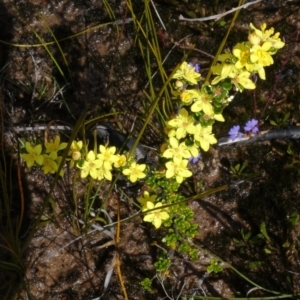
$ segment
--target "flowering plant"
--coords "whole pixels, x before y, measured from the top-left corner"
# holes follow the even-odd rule
[[[197,260],[197,251],[186,241],[198,234],[198,225],[193,222],[193,211],[184,202],[185,198],[177,192],[182,182],[194,174],[189,170],[189,165],[198,161],[203,153],[208,151],[211,145],[217,144],[217,140],[213,133],[213,126],[216,121],[224,122],[223,110],[233,100],[232,91],[241,92],[246,89],[252,90],[256,88],[253,78],[257,75],[265,81],[265,67],[273,64],[273,56],[284,44],[279,37],[279,33],[275,33],[273,28],[266,30],[265,23],[258,29],[251,24],[247,41],[236,44],[232,50],[218,56],[218,63],[210,69],[215,76],[211,82],[201,83],[201,77],[199,64],[190,64],[184,61],[173,74],[174,84],[173,96],[178,106],[177,113],[171,116],[165,123],[166,140],[162,146],[159,156],[158,166],[152,170],[145,164],[139,164],[127,153],[119,153],[114,145],[101,145],[96,149],[88,151],[84,145],[84,141],[73,141],[68,152],[69,167],[77,169],[81,177],[100,181],[104,180],[112,181],[114,171],[124,175],[133,183],[144,180],[146,186],[142,197],[137,197],[139,202],[144,221],[153,224],[156,229],[164,225],[168,230],[162,242],[173,249],[177,249]],[[61,159],[60,152],[67,147],[67,143],[61,143],[58,135],[54,140],[41,144],[33,144],[26,142],[21,156],[26,163],[27,167],[41,166],[45,174],[56,172]],[[247,134],[258,134],[258,121],[253,119],[246,123],[244,130]],[[240,126],[236,125],[228,132],[232,140],[242,137]]]
[[[111,182],[113,168],[121,170],[123,174],[127,176],[130,181],[134,183],[139,179],[145,178],[147,169],[145,164],[137,164],[134,160],[130,159],[125,155],[116,154],[116,147],[109,147],[102,145],[99,146],[99,152],[91,150],[87,152],[82,141],[73,141],[68,152],[69,167],[71,168],[75,167],[79,169],[81,178],[85,178],[89,176],[95,179],[100,180],[105,179]],[[33,166],[41,166],[45,174],[49,173],[54,174],[57,170],[62,157],[58,155],[59,151],[63,150],[67,147],[67,143],[60,143],[60,137],[56,135],[55,139],[44,143],[44,148],[42,144],[37,144],[37,145],[26,142],[21,155],[27,166],[29,168]]]

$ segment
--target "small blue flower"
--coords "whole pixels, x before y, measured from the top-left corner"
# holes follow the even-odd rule
[[[194,163],[192,164],[196,164],[202,157],[200,152],[197,157],[191,157],[189,158],[189,162]]]
[[[230,129],[230,130],[228,134],[229,134],[231,140],[233,141],[237,138],[241,138],[243,135],[240,131],[240,126],[238,125],[234,126]]]
[[[195,69],[195,72],[200,73],[200,64],[199,63],[195,63],[194,65]]]
[[[245,126],[244,128],[245,132],[250,133],[256,134],[259,131],[258,126],[258,120],[254,119],[253,119],[249,121],[248,121]]]
[[[194,66],[195,70],[196,73],[200,73],[200,64],[198,63],[189,63],[190,66]]]

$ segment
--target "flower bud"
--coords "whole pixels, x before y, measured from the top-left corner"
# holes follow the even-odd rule
[[[249,42],[254,45],[259,45],[261,43],[261,39],[257,34],[256,36],[255,32],[253,32],[249,34],[248,37]]]
[[[182,81],[178,80],[175,82],[175,85],[176,89],[183,89],[184,83]]]
[[[81,158],[81,154],[80,151],[76,151],[76,150],[72,152],[72,159],[75,161]]]

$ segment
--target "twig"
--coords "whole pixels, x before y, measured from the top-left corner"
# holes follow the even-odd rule
[[[179,20],[184,21],[192,22],[197,21],[204,21],[213,20],[217,20],[226,15],[234,12],[240,9],[245,8],[246,8],[251,5],[261,2],[263,0],[257,0],[255,1],[249,2],[235,8],[233,8],[230,10],[226,12],[220,14],[207,17],[199,18],[185,18],[181,15],[179,16]]]
[[[185,46],[181,45],[176,42],[174,43],[181,49],[186,49],[194,51],[199,52],[213,59],[216,57],[206,52],[196,48],[188,47],[190,46]]]
[[[165,26],[156,8],[152,0],[150,0],[156,14],[164,30],[167,31]]]
[[[218,142],[218,146],[221,146],[236,143],[242,144],[249,143],[264,141],[274,139],[299,139],[300,137],[300,127],[294,126],[290,126],[286,128],[281,128],[273,130],[269,130],[260,132],[258,135],[251,136],[249,135],[245,135],[240,138],[236,138],[233,140],[229,137],[224,137],[219,139]]]

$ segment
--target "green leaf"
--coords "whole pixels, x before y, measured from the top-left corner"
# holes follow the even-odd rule
[[[267,254],[271,254],[273,252],[268,248],[264,248],[265,253]]]
[[[246,233],[245,234],[243,228],[241,231],[242,236],[244,241],[247,242],[251,236],[252,234],[252,232],[250,231]]]
[[[262,261],[253,261],[255,262],[250,262],[249,265],[250,270],[251,269],[255,269],[259,267],[265,263]]]
[[[271,242],[271,240],[269,236],[268,235],[265,222],[262,222],[260,226],[260,230],[264,237],[270,242]]]
[[[291,242],[287,241],[282,245],[284,248],[289,248],[290,247],[290,243]]]
[[[294,226],[298,223],[299,219],[299,214],[297,212],[293,212],[289,218],[289,222],[290,222],[292,226]]]
[[[240,164],[238,164],[233,168],[238,172],[239,172],[240,168]]]
[[[235,238],[233,238],[233,242],[237,244],[240,244],[241,242],[241,241]]]
[[[263,235],[262,234],[258,234],[256,235],[252,238],[251,238],[250,242],[251,244],[255,244],[260,243],[263,237]]]
[[[212,94],[212,89],[209,85],[205,85],[204,87],[203,85],[203,89],[206,94]]]
[[[283,122],[285,122],[289,119],[290,115],[290,112],[288,112],[284,115]]]
[[[232,89],[232,85],[231,82],[225,81],[222,83],[222,87],[226,90],[228,90],[228,91]]]
[[[246,160],[242,165],[240,169],[240,173],[244,171],[243,170],[247,167],[248,163]]]
[[[270,120],[270,124],[274,126],[278,126],[278,125],[274,120]]]
[[[231,164],[230,169],[232,172],[233,173],[235,174],[236,171],[234,165],[233,167]]]
[[[294,152],[292,148],[291,144],[288,145],[287,153],[291,155],[294,155]]]
[[[40,219],[42,221],[48,221],[52,219],[47,215],[42,215]]]

